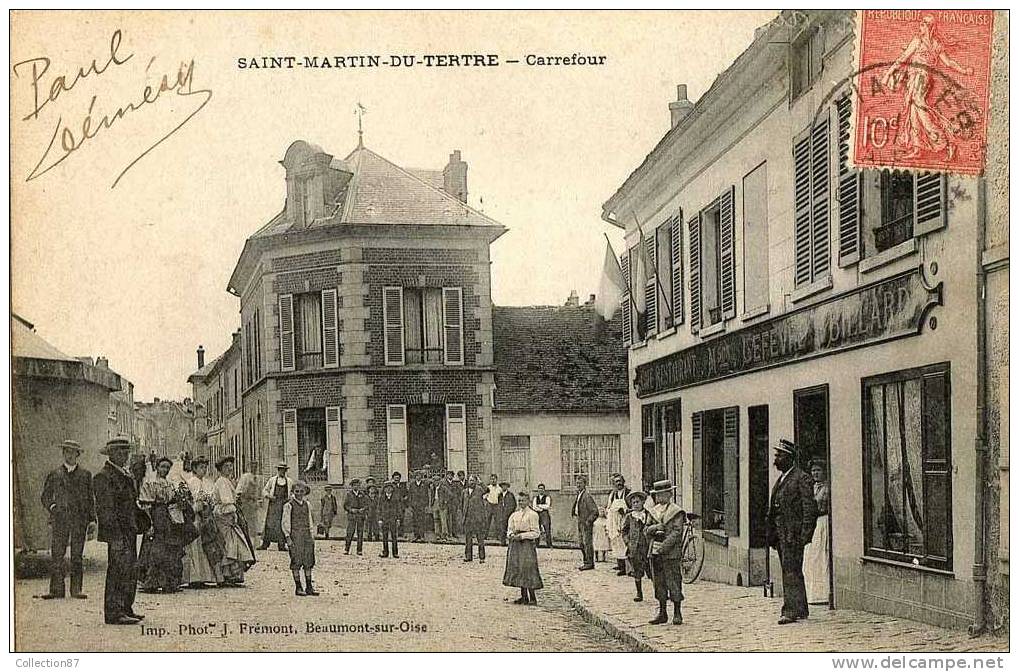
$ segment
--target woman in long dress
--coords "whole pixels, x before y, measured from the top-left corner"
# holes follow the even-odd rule
[[[212,547],[214,557],[222,557],[221,545],[218,541],[218,533],[212,512],[213,499],[211,486],[203,490],[203,481],[208,469],[208,458],[200,456],[189,462],[190,469],[183,472],[183,480],[191,493],[195,512],[195,524],[198,534],[184,549],[183,566],[183,581],[193,588],[201,588],[216,583],[216,576],[206,547]]]
[[[163,457],[157,460],[154,479],[143,482],[139,497],[139,501],[150,517],[153,526],[148,530],[146,544],[148,550],[142,591],[171,593],[180,591],[184,547],[186,542],[187,519],[193,514],[188,503],[167,479],[172,463],[171,459]]]
[[[216,523],[223,541],[224,556],[215,567],[219,586],[238,586],[243,584],[245,571],[255,562],[253,550],[248,544],[237,520],[235,486],[232,480],[234,467],[234,457],[226,456],[217,461],[216,468],[220,475],[215,482],[213,511]]]
[[[829,597],[829,530],[830,488],[827,481],[824,464],[816,460],[811,467],[811,474],[814,480],[814,495],[818,511],[817,523],[812,541],[806,546],[804,554],[804,573],[808,604],[827,604]]]
[[[503,585],[521,588],[521,596],[513,603],[537,605],[535,590],[543,588],[543,583],[539,570],[536,549],[540,534],[539,514],[529,507],[530,498],[527,492],[521,491],[517,497],[517,510],[510,515],[507,525],[507,541],[508,547],[506,564],[503,581]]]

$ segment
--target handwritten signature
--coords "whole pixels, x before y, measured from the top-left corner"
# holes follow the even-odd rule
[[[115,188],[123,176],[143,158],[177,132],[201,111],[213,97],[211,89],[194,89],[195,61],[191,60],[181,62],[176,72],[162,75],[157,85],[145,85],[138,98],[116,107],[114,111],[100,114],[97,110],[97,96],[91,96],[87,112],[80,120],[74,119],[65,124],[62,113],[57,119],[48,144],[38,162],[26,178],[26,182],[40,177],[59,165],[101,133],[113,129],[117,122],[132,112],[136,112],[155,103],[165,94],[173,93],[183,97],[197,96],[198,105],[172,129],[154,142],[127,164],[112,183],[111,188]],[[46,82],[46,77],[51,65],[51,59],[44,56],[21,61],[13,65],[13,74],[19,78],[30,69],[30,83],[33,100],[32,110],[21,120],[27,122],[39,121],[41,112],[65,94],[72,92],[84,79],[96,80],[109,70],[124,65],[134,57],[134,53],[122,54],[122,31],[118,29],[112,34],[108,55],[104,61],[93,59],[88,65],[79,67],[72,75],[61,74]],[[150,68],[155,59],[149,61]]]

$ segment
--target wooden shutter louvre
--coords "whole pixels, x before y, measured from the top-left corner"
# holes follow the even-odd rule
[[[295,352],[293,306],[293,294],[281,294],[278,301],[279,309],[280,341],[280,359],[282,371],[295,371]]]
[[[407,476],[407,436],[406,405],[387,405],[387,441],[388,473],[400,472],[402,476]]]
[[[861,237],[862,181],[860,172],[850,167],[849,160],[852,103],[850,96],[846,95],[836,100],[836,107],[838,130],[838,203],[839,255],[838,262],[840,267],[846,267],[858,262],[861,257],[860,243]]]
[[[692,510],[703,518],[704,514],[702,493],[703,489],[702,484],[703,475],[702,470],[702,434],[703,412],[694,412],[692,416],[692,456],[693,460],[692,471]]]
[[[340,408],[335,406],[325,407],[326,427],[326,447],[327,453],[326,466],[328,483],[336,485],[344,483],[342,448],[342,428]]]
[[[446,469],[454,471],[466,471],[467,467],[466,454],[467,437],[466,432],[466,408],[464,404],[446,404],[446,446],[447,454]]]
[[[684,322],[683,299],[684,288],[683,283],[683,257],[682,253],[683,221],[682,209],[671,221],[671,256],[672,290],[673,325],[678,326]]]
[[[816,281],[830,272],[830,207],[829,200],[830,186],[829,115],[825,112],[811,131],[811,282]]]
[[[725,531],[728,537],[734,537],[739,535],[740,524],[739,469],[739,407],[726,407],[723,412],[723,452]]]
[[[283,453],[284,461],[292,467],[297,465],[298,459],[298,442],[297,419],[297,413],[296,409],[285,409],[282,414],[283,428]]]
[[[804,132],[795,139],[793,147],[794,207],[794,226],[795,286],[800,287],[811,283],[811,222],[810,157],[810,133]]]
[[[322,326],[323,368],[337,368],[339,361],[338,326],[337,311],[337,292],[335,288],[322,290],[321,294]]]
[[[914,236],[924,235],[944,227],[946,223],[945,213],[946,209],[945,199],[946,195],[945,178],[942,174],[926,172],[915,176],[914,193],[914,207],[915,217]]]
[[[689,280],[690,292],[690,325],[691,333],[696,334],[700,330],[701,322],[700,251],[700,216],[699,214],[689,221],[689,244],[690,276]]]
[[[401,365],[405,364],[403,317],[403,287],[384,287],[383,292],[384,356],[386,365]]]
[[[735,235],[734,186],[730,186],[719,196],[719,229],[720,233],[719,242],[720,264],[720,304],[723,320],[735,317],[735,264],[734,241]]]
[[[464,358],[463,325],[464,321],[462,287],[446,287],[442,289],[443,297],[444,349],[444,364],[449,365],[464,365]]]
[[[647,281],[644,288],[646,309],[646,337],[657,333],[658,321],[657,299],[658,295],[657,266],[657,242],[655,234],[644,239],[645,251],[645,264],[647,275]]]
[[[632,302],[630,290],[632,282],[630,270],[629,255],[624,253],[620,258],[620,265],[625,284],[625,288],[621,300],[622,330],[624,346],[629,347],[633,341],[632,330],[633,326],[632,321]]]

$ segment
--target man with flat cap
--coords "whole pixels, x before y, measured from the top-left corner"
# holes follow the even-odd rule
[[[77,441],[65,440],[58,447],[62,452],[63,464],[49,473],[46,477],[41,497],[42,504],[49,514],[51,529],[51,567],[49,592],[41,597],[48,599],[65,598],[65,552],[70,549],[70,592],[72,597],[79,599],[88,598],[82,591],[83,573],[82,557],[85,538],[89,524],[95,520],[95,506],[91,473],[77,464],[83,449]]]
[[[266,550],[271,543],[275,542],[279,551],[286,551],[286,543],[282,528],[283,507],[290,498],[294,484],[293,480],[287,476],[288,467],[286,463],[281,462],[277,464],[277,474],[269,478],[263,486],[262,495],[268,502],[263,534],[259,550]]]
[[[137,584],[136,570],[137,560],[137,536],[149,528],[147,516],[137,504],[138,493],[133,479],[126,468],[131,447],[129,440],[121,436],[110,440],[99,452],[109,458],[106,463],[93,479],[93,483],[98,521],[98,541],[107,543],[108,557],[104,599],[104,615],[106,624],[129,625],[139,622],[144,617],[134,612],[133,607]]]
[[[781,473],[772,489],[767,519],[768,545],[778,551],[781,564],[784,601],[778,624],[783,625],[807,618],[808,610],[803,570],[804,548],[813,537],[817,516],[817,510],[813,490],[813,480],[795,464],[796,445],[783,438],[774,449],[774,465]]]

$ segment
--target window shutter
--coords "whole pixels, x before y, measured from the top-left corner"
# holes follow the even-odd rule
[[[850,96],[846,95],[836,101],[836,106],[838,129],[838,188],[839,266],[844,267],[857,263],[860,259],[861,185],[860,172],[850,167],[849,162],[852,105]]]
[[[403,317],[403,287],[383,287],[384,352],[386,365],[401,365],[405,364]]]
[[[805,131],[794,140],[793,151],[794,202],[795,268],[795,286],[799,287],[811,283],[811,233],[810,220],[811,216],[810,169],[810,135]]]
[[[388,470],[390,474],[398,471],[404,476],[408,476],[407,465],[407,438],[406,405],[387,405],[387,440]]]
[[[952,541],[951,474],[950,417],[950,396],[949,373],[948,368],[934,371],[928,370],[922,377],[922,423],[923,500],[924,554],[929,559],[947,563],[951,560]]]
[[[724,410],[723,429],[724,504],[725,514],[725,530],[727,535],[731,537],[738,536],[740,527],[739,467],[739,407],[729,407]]]
[[[344,483],[342,448],[342,429],[340,407],[325,407],[326,421],[327,476],[329,484],[340,484]]]
[[[684,318],[683,303],[683,258],[682,254],[683,220],[683,214],[681,210],[671,221],[671,253],[672,287],[673,324],[677,326],[683,323]]]
[[[283,414],[283,451],[284,461],[289,465],[296,466],[298,461],[298,442],[297,419],[297,413],[296,409],[284,409]]]
[[[644,239],[645,251],[645,263],[647,275],[647,281],[644,288],[646,309],[646,337],[655,334],[658,326],[657,317],[657,300],[658,294],[657,267],[657,237],[653,235]]]
[[[692,511],[703,518],[704,513],[702,499],[702,481],[703,477],[702,468],[702,432],[703,412],[695,412],[692,416],[692,456],[693,460],[692,471]]]
[[[945,178],[940,173],[928,173],[916,174],[914,193],[915,200],[914,209],[916,220],[913,234],[917,236],[926,234],[944,227],[946,223],[945,210]]]
[[[632,302],[630,290],[632,282],[630,270],[629,255],[624,253],[620,258],[620,264],[625,284],[625,288],[621,300],[622,329],[624,346],[629,347],[632,342]]]
[[[466,428],[466,408],[464,404],[446,404],[446,448],[447,452],[446,469],[454,471],[466,471],[467,467],[466,452],[467,445]]]
[[[735,289],[734,225],[734,186],[730,186],[719,197],[720,208],[719,215],[720,242],[719,246],[720,258],[720,279],[721,291],[720,302],[723,320],[735,317],[736,308]]]
[[[334,287],[330,289],[322,290],[321,295],[323,335],[323,368],[338,368],[339,356],[337,308],[337,291]]]
[[[295,353],[293,307],[293,294],[280,294],[279,299],[280,348],[281,371],[295,371]]]
[[[690,289],[690,324],[691,332],[695,334],[699,331],[701,322],[700,259],[701,246],[700,241],[700,215],[698,214],[689,222],[689,239],[690,277],[689,281]]]
[[[825,113],[811,132],[811,281],[815,281],[830,272],[830,211],[829,198],[830,182],[829,115]]]
[[[447,287],[443,291],[444,350],[444,364],[449,365],[464,365],[463,320],[463,306],[462,287]]]

